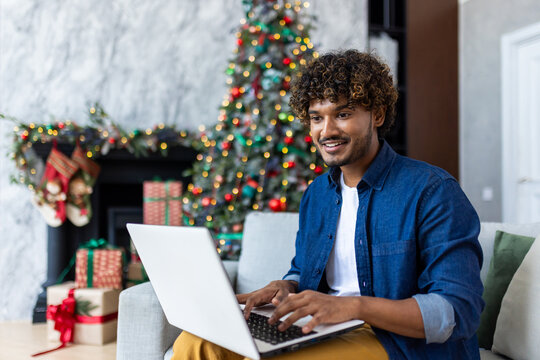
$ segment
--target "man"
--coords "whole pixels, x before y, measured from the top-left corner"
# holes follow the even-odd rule
[[[313,318],[302,330],[306,333],[320,323],[337,323],[351,319],[362,319],[371,325],[334,339],[276,358],[312,359],[345,358],[356,359],[479,359],[479,350],[475,333],[483,307],[482,286],[479,275],[482,262],[482,252],[478,242],[479,222],[477,215],[456,181],[442,169],[397,155],[383,139],[393,122],[397,96],[388,67],[371,55],[348,50],[322,56],[306,67],[293,86],[290,104],[298,117],[308,126],[320,154],[331,169],[328,173],[318,177],[304,193],[301,204],[299,230],[296,241],[296,253],[289,271],[284,277],[253,293],[237,295],[239,302],[246,304],[244,312],[247,317],[254,306],[272,303],[277,307],[269,322],[274,323],[284,315],[292,313],[279,327],[282,331],[300,318],[310,314]],[[189,357],[198,352],[203,358],[236,359],[242,357],[186,334],[175,342],[175,355]]]

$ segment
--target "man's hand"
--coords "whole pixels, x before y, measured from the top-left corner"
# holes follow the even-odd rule
[[[295,281],[283,280],[276,280],[278,281],[273,281],[263,288],[247,294],[240,294],[236,295],[237,299],[240,304],[245,304],[244,313],[246,320],[248,319],[253,307],[259,306],[271,303],[277,306],[290,294],[295,292],[298,285]]]
[[[320,324],[333,324],[356,319],[359,305],[358,302],[358,297],[341,297],[333,296],[310,290],[306,290],[298,294],[291,295],[286,299],[277,307],[269,321],[271,325],[277,323],[280,318],[287,314],[292,314],[280,324],[278,328],[280,331],[284,331],[298,320],[308,315],[312,315],[312,319],[302,328],[303,333],[308,333],[312,331],[314,327]]]

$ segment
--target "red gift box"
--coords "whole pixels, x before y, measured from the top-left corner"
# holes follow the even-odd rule
[[[143,184],[143,221],[145,224],[162,225],[174,225],[178,226],[182,225],[182,182],[178,181],[145,181]]]
[[[77,288],[86,288],[88,287],[122,289],[123,259],[123,249],[79,249],[76,253],[76,259],[75,280]]]

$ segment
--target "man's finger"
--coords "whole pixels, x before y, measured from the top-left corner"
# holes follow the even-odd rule
[[[274,312],[269,321],[270,325],[276,323],[279,319],[285,315],[294,311],[302,306],[308,305],[300,294],[295,295],[289,296],[282,301],[276,308]]]
[[[276,294],[272,299],[272,304],[276,305],[276,306],[278,305],[290,294],[288,290],[279,290]]]
[[[310,310],[307,306],[303,306],[295,311],[281,323],[278,327],[279,331],[284,331],[300,319],[308,315],[310,315]]]
[[[314,317],[307,323],[307,324],[302,327],[302,332],[305,334],[310,333],[318,324],[319,326],[319,322],[318,318]]]
[[[248,298],[250,294],[237,294],[236,297],[239,304],[245,304],[245,303]]]

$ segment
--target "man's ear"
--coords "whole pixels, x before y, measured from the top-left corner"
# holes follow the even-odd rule
[[[373,118],[373,123],[375,127],[379,127],[383,125],[385,120],[385,116],[386,108],[384,107],[379,107],[381,108],[374,109],[372,110]]]

